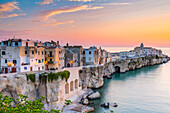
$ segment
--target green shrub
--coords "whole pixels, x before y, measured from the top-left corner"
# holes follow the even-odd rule
[[[36,80],[36,75],[34,74],[26,74],[27,78],[27,82],[29,80],[31,80],[34,84]]]
[[[28,98],[29,97],[21,94],[19,94],[19,98],[17,98],[15,102],[15,106],[12,106],[12,101],[13,103],[14,99],[13,97],[6,96],[8,95],[4,96],[2,95],[0,91],[0,113],[60,113],[60,110],[57,110],[51,109],[51,111],[45,110],[43,110],[44,106],[45,105],[41,102],[46,98],[42,96],[41,99],[37,99],[32,101],[31,100],[27,100]]]
[[[59,79],[60,77],[63,81],[65,78],[66,83],[67,82],[70,76],[70,72],[65,70],[65,71],[54,73],[51,72],[49,73],[46,72],[39,75],[40,84],[41,83],[45,84],[44,83],[46,84],[47,80],[47,76],[48,78],[48,82],[53,82],[54,79],[55,81]]]
[[[48,76],[48,73],[46,72],[44,73],[43,73],[39,75],[39,79],[40,83],[45,84],[47,83],[47,78],[46,73]]]

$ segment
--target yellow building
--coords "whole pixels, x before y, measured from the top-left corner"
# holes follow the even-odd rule
[[[45,49],[45,56],[46,70],[53,70],[61,68],[60,67],[60,48],[56,47],[56,48],[53,47],[49,47]]]

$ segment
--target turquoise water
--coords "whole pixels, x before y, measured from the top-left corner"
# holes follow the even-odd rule
[[[117,73],[112,75],[113,79],[105,79],[104,81],[105,83],[103,87],[97,90],[101,93],[101,99],[96,100],[92,101],[95,103],[91,106],[95,106],[95,111],[91,113],[104,113],[104,112],[109,110],[109,109],[105,109],[99,106],[102,103],[106,102],[115,103],[115,101],[118,105],[118,107],[116,108],[111,107],[110,110],[112,110],[116,113],[170,113],[170,62],[167,62],[169,63],[159,65],[144,67],[140,69],[132,71],[122,74]],[[170,48],[165,48],[167,49],[163,49],[164,53],[170,55]]]

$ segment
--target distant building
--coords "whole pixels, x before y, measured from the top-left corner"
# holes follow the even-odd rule
[[[143,43],[141,43],[140,47],[135,47],[133,51],[136,52],[136,55],[140,56],[144,56],[153,55],[151,56],[156,55],[161,56],[162,55],[162,51],[151,47],[144,47]]]
[[[127,58],[129,55],[129,51],[123,51],[125,52],[120,52],[120,57],[123,58]]]

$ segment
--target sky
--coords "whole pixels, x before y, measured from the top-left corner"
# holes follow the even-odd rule
[[[155,46],[159,46],[170,47],[170,0],[0,0],[0,40],[4,40],[15,37],[16,38],[36,40],[47,41],[53,40],[55,41],[59,40],[61,44],[69,43],[71,45],[78,45],[89,46],[93,45],[100,46],[132,46],[139,45],[142,41],[144,45]]]

